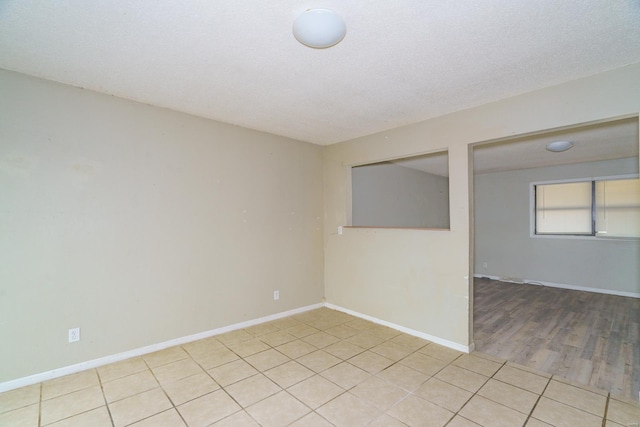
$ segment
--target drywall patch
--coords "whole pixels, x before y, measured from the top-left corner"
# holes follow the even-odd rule
[[[4,155],[0,160],[0,172],[1,172],[9,176],[20,178],[26,178],[32,175],[33,171],[38,167],[39,160],[22,153],[12,152]]]
[[[74,187],[80,189],[86,188],[89,184],[95,180],[96,176],[102,173],[102,166],[99,162],[90,160],[84,158],[80,158],[71,163],[70,172],[71,181]]]

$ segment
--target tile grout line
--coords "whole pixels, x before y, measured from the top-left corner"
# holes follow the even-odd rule
[[[551,382],[552,378],[553,377],[549,377],[546,384],[544,388],[537,398],[535,403],[531,409],[529,414],[526,419],[525,423],[529,421],[531,418],[533,413],[538,405],[538,404],[543,396],[544,393],[548,387]]]
[[[602,423],[602,427],[605,427],[606,425],[607,416],[611,393],[609,392],[608,391],[607,395],[603,417]]]
[[[112,414],[111,415],[111,410],[107,401],[104,391],[102,379],[97,369],[95,369],[98,379],[103,399],[105,403],[105,406],[107,410],[109,417],[111,423],[113,427],[115,427],[115,425]]]

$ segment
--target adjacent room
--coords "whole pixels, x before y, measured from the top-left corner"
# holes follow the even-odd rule
[[[638,179],[638,119],[629,118],[480,145],[474,148],[475,301],[474,338],[476,350],[562,376],[566,378],[630,396],[636,396],[640,389],[640,376],[632,361],[637,350],[637,331],[640,312],[640,295],[636,284],[640,281],[640,185]]]
[[[634,0],[512,3],[506,0],[442,3],[373,1],[366,4],[335,1],[271,2],[50,2],[6,0],[0,4],[0,426],[359,426],[630,425],[638,422],[640,251],[635,223],[619,222],[614,187],[638,175],[640,94],[640,10]],[[591,196],[591,228],[578,238],[559,238],[553,219],[565,194]],[[596,310],[584,310],[586,299],[565,296],[581,291],[609,298]],[[548,327],[515,314],[521,308],[541,308],[535,315],[556,320]],[[574,146],[565,152],[549,153],[543,147],[560,135]],[[592,189],[553,193],[558,187],[576,180]],[[522,290],[531,288],[560,293],[533,300]],[[513,344],[519,334],[537,338],[520,351]],[[519,145],[542,145],[539,162]],[[583,310],[561,311],[574,299]],[[551,164],[546,154],[574,160]],[[515,290],[510,297],[496,286]]]

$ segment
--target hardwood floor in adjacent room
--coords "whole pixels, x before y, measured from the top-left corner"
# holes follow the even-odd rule
[[[578,383],[590,385],[638,401],[640,389],[640,299],[532,285],[506,283],[478,277],[474,282],[474,340],[478,351],[565,378]]]

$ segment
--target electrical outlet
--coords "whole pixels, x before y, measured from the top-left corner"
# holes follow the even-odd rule
[[[68,342],[71,343],[80,341],[80,328],[73,328],[68,330]]]
[[[275,290],[274,293],[273,297],[275,301],[276,300],[279,300],[279,290]]]

